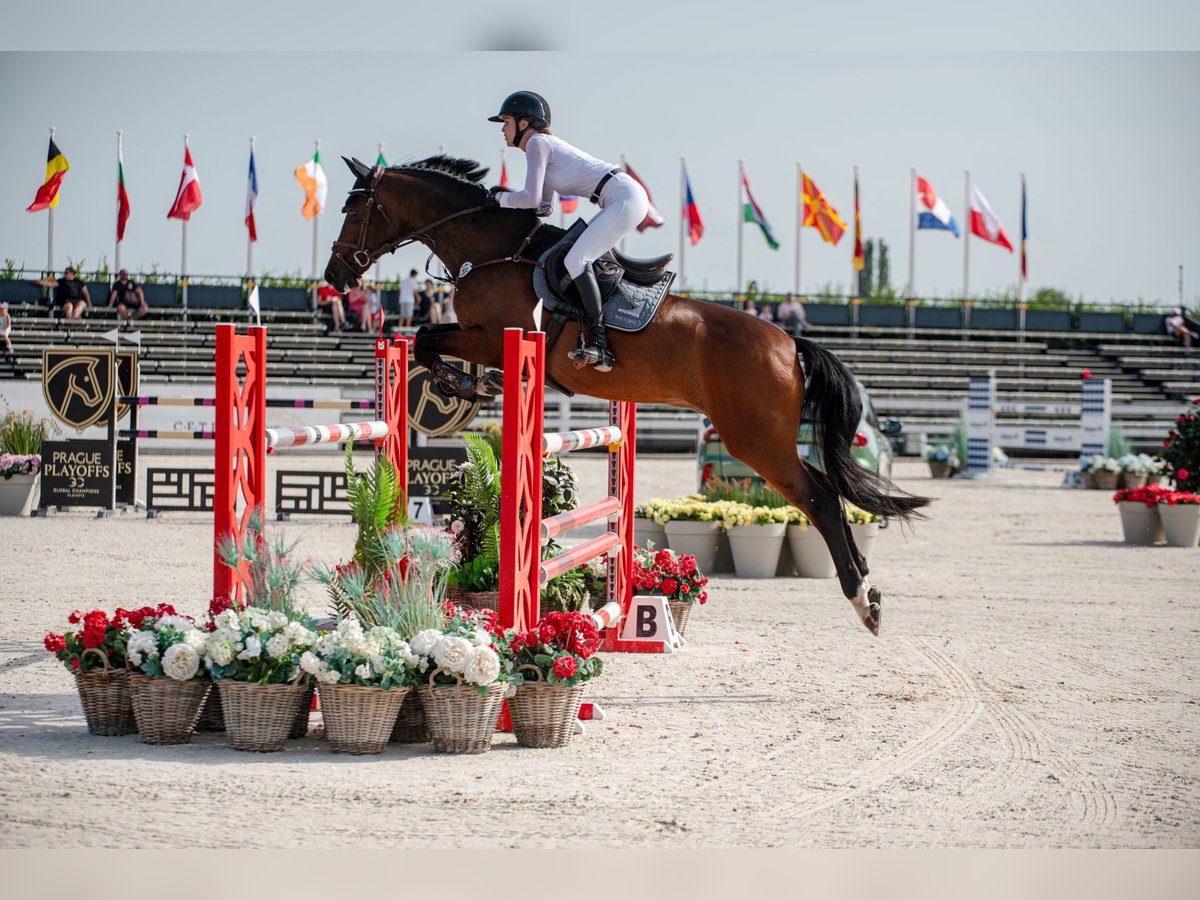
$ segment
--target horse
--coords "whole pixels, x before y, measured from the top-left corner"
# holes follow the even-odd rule
[[[919,517],[931,499],[903,492],[885,478],[859,467],[849,451],[862,412],[854,377],[833,353],[810,340],[791,336],[774,325],[731,308],[668,294],[652,322],[638,333],[608,332],[616,363],[609,374],[575,366],[566,353],[579,339],[579,323],[568,321],[546,359],[548,384],[608,400],[672,405],[695,410],[711,420],[729,453],[749,466],[809,518],[829,546],[842,590],[865,628],[878,636],[883,594],[868,580],[869,569],[846,523],[843,499],[869,512],[906,521]],[[502,366],[504,328],[531,326],[537,300],[530,277],[539,257],[564,231],[539,221],[533,211],[485,207],[487,170],[474,161],[441,156],[386,168],[344,158],[356,180],[342,209],[345,218],[325,271],[325,280],[340,292],[350,289],[382,255],[419,241],[441,260],[455,286],[456,324],[425,326],[417,331],[414,352],[417,362],[429,369],[443,391],[469,399],[490,399],[502,388],[502,374],[488,373],[476,379],[445,362],[443,355],[497,369]],[[805,411],[813,422],[825,472],[809,465],[797,451],[797,433]]]

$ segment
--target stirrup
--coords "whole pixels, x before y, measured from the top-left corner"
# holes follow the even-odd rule
[[[570,350],[567,355],[575,363],[578,368],[583,368],[590,365],[594,367],[597,372],[606,373],[611,371],[615,362],[614,358],[610,350],[591,344],[582,347],[577,347]]]

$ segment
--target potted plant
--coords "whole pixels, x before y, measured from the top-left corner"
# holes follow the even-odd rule
[[[89,733],[104,736],[119,736],[136,733],[137,727],[128,686],[125,655],[128,627],[125,610],[119,608],[113,617],[98,609],[83,613],[77,610],[67,618],[72,625],[84,625],[81,629],[58,634],[50,632],[43,637],[44,646],[74,675]]]
[[[1121,464],[1117,459],[1101,454],[1097,454],[1089,457],[1081,462],[1085,487],[1092,489],[1113,490],[1117,488],[1117,481],[1122,469]]]
[[[1196,398],[1184,414],[1177,417],[1174,428],[1170,430],[1157,457],[1161,462],[1165,473],[1178,491],[1200,492],[1200,398]]]
[[[799,508],[789,506],[786,511],[788,524],[786,535],[789,547],[797,573],[800,577],[813,578],[831,578],[837,576],[836,567],[823,537]]]
[[[1166,491],[1161,494],[1158,501],[1157,508],[1166,542],[1169,546],[1186,547],[1196,547],[1200,540],[1200,495],[1186,491]]]
[[[788,519],[788,501],[770,486],[747,479],[728,481],[714,477],[707,483],[704,490],[705,497],[712,501],[725,503],[720,521],[728,536],[736,573],[739,577],[758,578],[774,577],[777,571]]]
[[[552,612],[541,619],[534,628],[522,633],[511,633],[507,639],[507,663],[512,669],[516,690],[508,705],[514,734],[519,745],[536,748],[557,748],[565,746],[572,736],[583,694],[583,683],[601,674],[603,662],[595,655],[600,643],[599,633],[590,615],[578,612]]]
[[[1152,477],[1156,479],[1162,465],[1146,454],[1126,454],[1117,459],[1121,469],[1118,479],[1118,488],[1133,488],[1145,486]]]
[[[1151,545],[1164,539],[1158,504],[1161,497],[1167,491],[1156,485],[1148,485],[1144,487],[1117,490],[1112,498],[1117,505],[1120,515],[1125,543],[1143,545]]]
[[[931,477],[936,478],[949,478],[962,469],[962,462],[954,448],[947,444],[939,444],[925,448],[924,456],[929,466]]]
[[[669,500],[654,498],[634,507],[634,545],[644,548],[650,545],[662,546],[666,544],[665,524],[669,519]]]
[[[504,636],[496,627],[496,615],[491,611],[451,606],[445,625],[419,632],[409,642],[412,652],[424,661],[428,674],[417,688],[436,753],[476,754],[488,752],[509,680],[509,673],[502,664],[502,656],[508,651]]]
[[[325,731],[332,751],[353,754],[378,754],[383,752],[391,736],[401,707],[425,661],[418,659],[393,627],[377,625],[366,631],[356,617],[341,619],[335,630],[319,637],[313,649],[301,654],[300,667],[318,682]]]
[[[657,551],[635,548],[632,572],[632,585],[635,592],[641,594],[660,595],[666,598],[677,631],[683,635],[692,610],[697,606],[707,604],[708,594],[705,589],[709,580],[703,573],[695,556],[690,554],[678,554],[666,548]]]
[[[168,611],[155,610],[153,614],[129,613],[130,632],[126,644],[126,658],[130,691],[139,734],[145,744],[181,744],[189,741],[212,683],[201,666],[208,633],[197,628],[191,618]]]
[[[11,516],[25,515],[29,509],[41,466],[41,448],[51,429],[56,427],[47,419],[35,420],[31,411],[26,410],[21,413],[8,411],[0,423],[0,515]]]
[[[845,506],[846,518],[850,526],[851,532],[855,545],[865,560],[869,560],[870,555],[879,531],[884,522],[884,517],[863,510],[847,502]]]
[[[712,571],[717,555],[720,530],[720,517],[722,510],[719,502],[708,502],[698,495],[676,498],[667,506],[666,513],[669,517],[664,526],[668,545],[675,551],[692,555],[696,558],[699,569]]]

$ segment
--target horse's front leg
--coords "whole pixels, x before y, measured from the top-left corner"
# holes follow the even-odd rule
[[[482,365],[500,365],[496,344],[482,328],[463,329],[455,323],[422,326],[417,332],[414,350],[414,355],[418,363],[430,370],[443,395],[469,400],[487,400],[499,395],[502,390],[502,375],[493,371],[477,377],[444,361],[442,354]]]

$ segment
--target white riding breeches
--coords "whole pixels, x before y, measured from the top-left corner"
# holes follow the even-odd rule
[[[620,172],[610,178],[603,188],[600,198],[600,210],[565,256],[564,260],[565,268],[572,279],[579,277],[590,264],[617,245],[621,239],[645,219],[649,210],[649,199],[644,189],[626,173]]]

